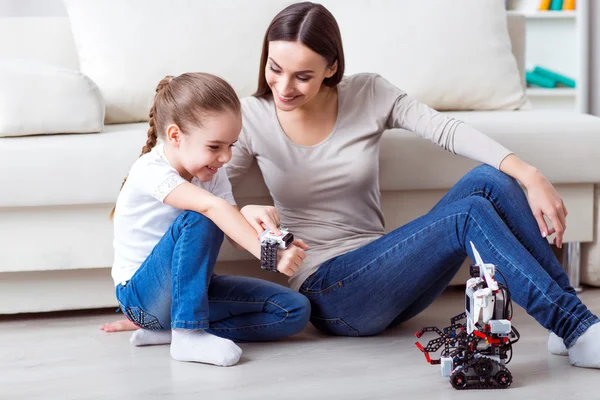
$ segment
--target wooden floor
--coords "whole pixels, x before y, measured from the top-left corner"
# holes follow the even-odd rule
[[[415,346],[414,332],[426,325],[447,326],[450,317],[463,311],[463,294],[457,290],[450,290],[425,312],[404,325],[377,337],[365,338],[335,338],[323,336],[310,326],[301,334],[282,342],[262,344],[241,344],[244,353],[238,366],[224,368],[200,364],[176,362],[170,358],[168,346],[136,348],[128,344],[129,333],[106,334],[98,330],[99,323],[113,320],[121,315],[106,311],[77,312],[73,315],[67,314],[0,318],[0,399],[215,399],[265,400],[270,399],[497,399],[600,399],[598,384],[600,371],[570,367],[567,357],[553,356],[547,352],[547,332],[517,306],[513,322],[523,337],[515,346],[514,358],[508,366],[514,377],[514,384],[507,390],[487,390],[455,391],[447,379],[440,376],[439,366],[429,365]],[[580,297],[597,315],[600,311],[600,289],[587,288]]]

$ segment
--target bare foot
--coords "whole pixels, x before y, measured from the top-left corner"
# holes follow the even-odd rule
[[[128,319],[124,319],[110,323],[106,323],[99,328],[107,333],[136,330],[140,328]]]

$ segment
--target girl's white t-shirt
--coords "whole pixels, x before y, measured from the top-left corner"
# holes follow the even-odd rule
[[[114,217],[114,261],[111,273],[115,286],[130,279],[145,260],[176,219],[184,211],[168,205],[163,202],[167,195],[178,186],[186,181],[169,163],[164,153],[164,146],[160,143],[153,150],[139,158],[133,165],[125,183],[118,197]],[[236,205],[225,169],[221,167],[210,181],[202,182],[196,177],[192,178],[191,183],[215,195],[228,201],[231,205]]]

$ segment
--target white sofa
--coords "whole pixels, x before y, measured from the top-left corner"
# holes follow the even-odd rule
[[[0,200],[0,314],[115,306],[114,291],[109,271],[112,261],[112,225],[108,215],[115,201],[121,182],[145,141],[147,125],[143,123],[107,124],[101,133],[15,137],[0,137],[0,181],[2,189]],[[568,229],[564,239],[570,251],[572,280],[578,285],[579,244],[593,244],[598,226],[594,219],[597,197],[593,187],[600,179],[600,118],[568,112],[526,110],[522,111],[471,111],[449,112],[454,116],[478,128],[540,169],[559,190],[569,210]],[[465,173],[477,164],[469,160],[447,153],[409,132],[386,132],[381,149],[381,178],[382,202],[388,231],[423,214]],[[78,57],[68,18],[0,18],[0,59],[23,58],[75,69],[79,68]],[[252,275],[285,283],[282,276],[262,272],[248,254],[236,251],[225,244],[219,258],[218,272]],[[234,189],[239,205],[251,203],[269,203],[271,198],[255,165],[248,177]],[[510,15],[508,21],[512,50],[523,76],[524,34],[524,18],[518,15]],[[600,265],[593,260],[594,243],[590,259],[588,246],[581,272],[584,283],[600,285]],[[455,282],[464,282],[464,269]],[[395,171],[420,171],[400,175]]]

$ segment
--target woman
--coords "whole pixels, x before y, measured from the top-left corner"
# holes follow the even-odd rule
[[[322,5],[304,2],[291,5],[276,15],[265,34],[257,91],[253,97],[242,100],[243,130],[226,170],[234,186],[256,159],[279,212],[282,225],[304,239],[310,248],[303,266],[290,280],[291,286],[308,297],[312,307],[311,321],[319,330],[334,335],[357,336],[378,334],[388,327],[410,319],[425,309],[447,286],[471,250],[468,242],[473,241],[485,261],[495,264],[505,277],[512,292],[512,298],[542,325],[552,331],[549,347],[555,353],[569,354],[573,366],[600,368],[600,321],[577,297],[545,237],[556,232],[555,244],[561,248],[567,212],[562,200],[548,180],[537,170],[485,135],[455,119],[442,115],[413,99],[378,75],[362,74],[344,77],[344,56],[339,28],[333,16]],[[387,234],[384,230],[378,183],[379,143],[384,131],[393,128],[404,128],[432,141],[447,150],[487,164],[474,169],[459,181],[429,213]],[[547,228],[544,215],[552,221],[552,229]],[[528,201],[517,180],[527,188]]]

